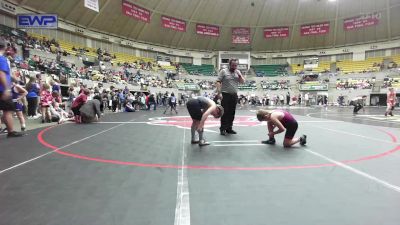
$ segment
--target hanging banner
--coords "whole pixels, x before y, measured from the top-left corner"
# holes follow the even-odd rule
[[[250,44],[251,35],[250,32],[250,28],[243,27],[239,27],[237,28],[232,28],[232,43],[235,44]]]
[[[97,12],[99,12],[99,5],[98,0],[86,0],[84,1],[84,5],[87,9],[88,8]]]
[[[268,39],[271,38],[284,38],[289,37],[289,27],[272,27],[268,28],[264,28],[264,38]]]
[[[186,32],[186,22],[182,20],[170,17],[164,16],[162,16],[161,19],[162,25],[164,28],[168,28],[174,30],[182,32]]]
[[[196,33],[200,35],[204,35],[208,36],[219,37],[220,31],[218,26],[203,24],[196,24]]]
[[[127,1],[123,0],[122,3],[122,13],[127,16],[130,17],[134,18],[138,20],[145,21],[143,22],[149,23],[150,21],[150,15],[151,15],[150,11],[146,9],[131,3]]]
[[[363,28],[365,27],[378,25],[381,17],[381,13],[371,13],[365,15],[349,18],[345,19],[344,22],[344,30],[349,31],[347,30],[351,30]]]
[[[324,23],[312,24],[302,25],[300,29],[301,35],[302,36],[317,35],[321,35],[329,33],[330,22],[325,22]]]

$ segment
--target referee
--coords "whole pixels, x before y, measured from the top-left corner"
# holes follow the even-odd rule
[[[238,102],[238,98],[237,94],[238,90],[238,84],[246,82],[241,72],[237,69],[238,61],[237,59],[230,59],[229,62],[229,67],[220,71],[218,76],[216,85],[218,94],[220,98],[222,97],[221,104],[225,112],[221,118],[220,135],[233,134],[237,134],[232,128],[235,115],[236,106]]]

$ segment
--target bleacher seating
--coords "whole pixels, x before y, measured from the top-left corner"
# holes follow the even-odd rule
[[[313,72],[318,73],[322,73],[326,71],[330,71],[330,68],[331,62],[319,62],[318,67],[311,70]],[[295,74],[297,74],[305,71],[304,66],[303,64],[291,64],[292,72]]]
[[[366,72],[379,71],[380,67],[376,65],[383,63],[383,57],[375,57],[373,58],[369,58],[365,60],[361,61],[351,61],[345,60],[347,61],[341,61],[336,63],[337,68],[340,68],[340,71],[344,73],[359,73]]]
[[[267,76],[271,77],[276,76],[281,76],[286,74],[286,65],[253,65],[252,67],[254,70],[256,74],[256,76],[260,77]]]
[[[301,72],[304,71],[304,65],[302,64],[291,64],[291,69],[293,74],[296,74]]]
[[[166,71],[175,72],[176,72],[176,67],[172,65],[161,65],[161,68]]]
[[[209,65],[205,64],[201,65],[196,65],[184,63],[181,64],[181,65],[189,74],[194,75],[203,75],[210,76],[215,74],[215,69],[213,65]]]
[[[80,51],[76,51],[72,50],[73,48],[78,49],[84,49],[88,50],[85,54],[86,56],[91,57],[97,58],[97,52],[96,54],[97,49],[93,48],[86,47],[79,44],[70,42],[65,40],[57,39],[57,41],[59,44],[61,49],[66,51],[68,53],[75,56]],[[117,59],[112,59],[112,62],[117,63],[122,63],[129,62],[127,63],[142,62],[154,62],[154,59],[150,58],[140,57],[124,53],[116,52],[110,52],[111,56],[115,54],[116,58]],[[46,38],[48,39],[52,39],[49,37],[45,36],[34,33],[29,33],[30,36],[40,39]]]
[[[331,62],[319,62],[318,67],[311,70],[314,72],[319,73],[321,73],[326,71],[330,71],[330,68]]]
[[[394,62],[398,65],[400,65],[400,55],[395,55],[390,57],[393,61]]]

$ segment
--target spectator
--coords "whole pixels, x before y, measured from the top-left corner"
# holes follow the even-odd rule
[[[118,90],[118,99],[119,97],[118,106],[118,110],[121,111],[122,111],[122,107],[124,107],[126,99],[125,100],[125,96],[122,90]]]
[[[305,93],[304,97],[305,103],[306,106],[310,106],[309,97],[309,93]]]
[[[37,118],[36,114],[38,106],[38,100],[40,89],[40,87],[38,83],[37,82],[37,78],[35,77],[30,77],[28,84],[27,83],[26,88],[28,92],[27,96],[26,96],[28,104],[28,118],[36,119]]]
[[[176,109],[177,102],[177,98],[175,96],[173,92],[172,91],[171,96],[169,102],[170,108],[171,106],[171,112],[170,110],[171,114],[173,109],[177,115],[178,113]]]
[[[125,106],[125,112],[135,112],[135,110],[131,103],[132,102],[127,102]]]
[[[50,107],[50,111],[52,115],[52,121],[54,117],[56,122],[57,120],[58,124],[64,123],[69,117],[69,114],[62,109],[59,105],[61,105],[58,102],[54,101]]]
[[[51,86],[52,92],[56,92],[60,95],[58,96],[61,96],[61,90],[60,85],[58,81],[59,80],[52,80],[51,82],[50,80],[50,84]]]
[[[50,85],[49,85],[46,83],[44,83],[42,87],[42,90],[40,96],[40,103],[42,115],[42,123],[48,122],[49,124],[51,121],[51,114],[49,108],[52,103],[53,99],[52,95],[50,91]]]
[[[116,93],[113,91],[111,91],[111,103],[110,105],[112,109],[112,112],[117,112],[117,108],[119,104],[119,98],[118,93]]]
[[[154,94],[149,94],[148,97],[147,105],[147,109],[150,110],[151,106],[152,104],[153,106],[153,110],[156,110],[156,104],[157,106],[156,101]]]
[[[15,132],[13,128],[13,121],[12,114],[14,110],[15,112],[15,107],[12,100],[11,87],[12,83],[11,82],[10,67],[7,59],[5,53],[6,48],[6,44],[4,40],[0,40],[0,108],[3,112],[2,120],[6,125],[8,132],[8,137],[18,137],[24,135],[21,133]]]
[[[286,97],[286,104],[289,105],[290,105],[290,92],[287,92]]]

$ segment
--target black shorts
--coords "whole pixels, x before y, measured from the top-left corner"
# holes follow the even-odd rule
[[[2,101],[3,92],[0,92],[0,110],[7,111],[15,111],[15,105],[11,97],[9,98],[11,99],[3,100]]]
[[[76,116],[80,115],[80,107],[74,107],[76,108],[71,108],[72,112],[73,110],[74,116]]]
[[[293,139],[298,128],[298,124],[297,121],[293,121],[285,124],[286,131],[285,135],[285,139]]]
[[[190,99],[187,103],[186,105],[189,113],[192,119],[200,121],[202,117],[203,113],[201,109],[201,106],[198,100],[196,99]]]

